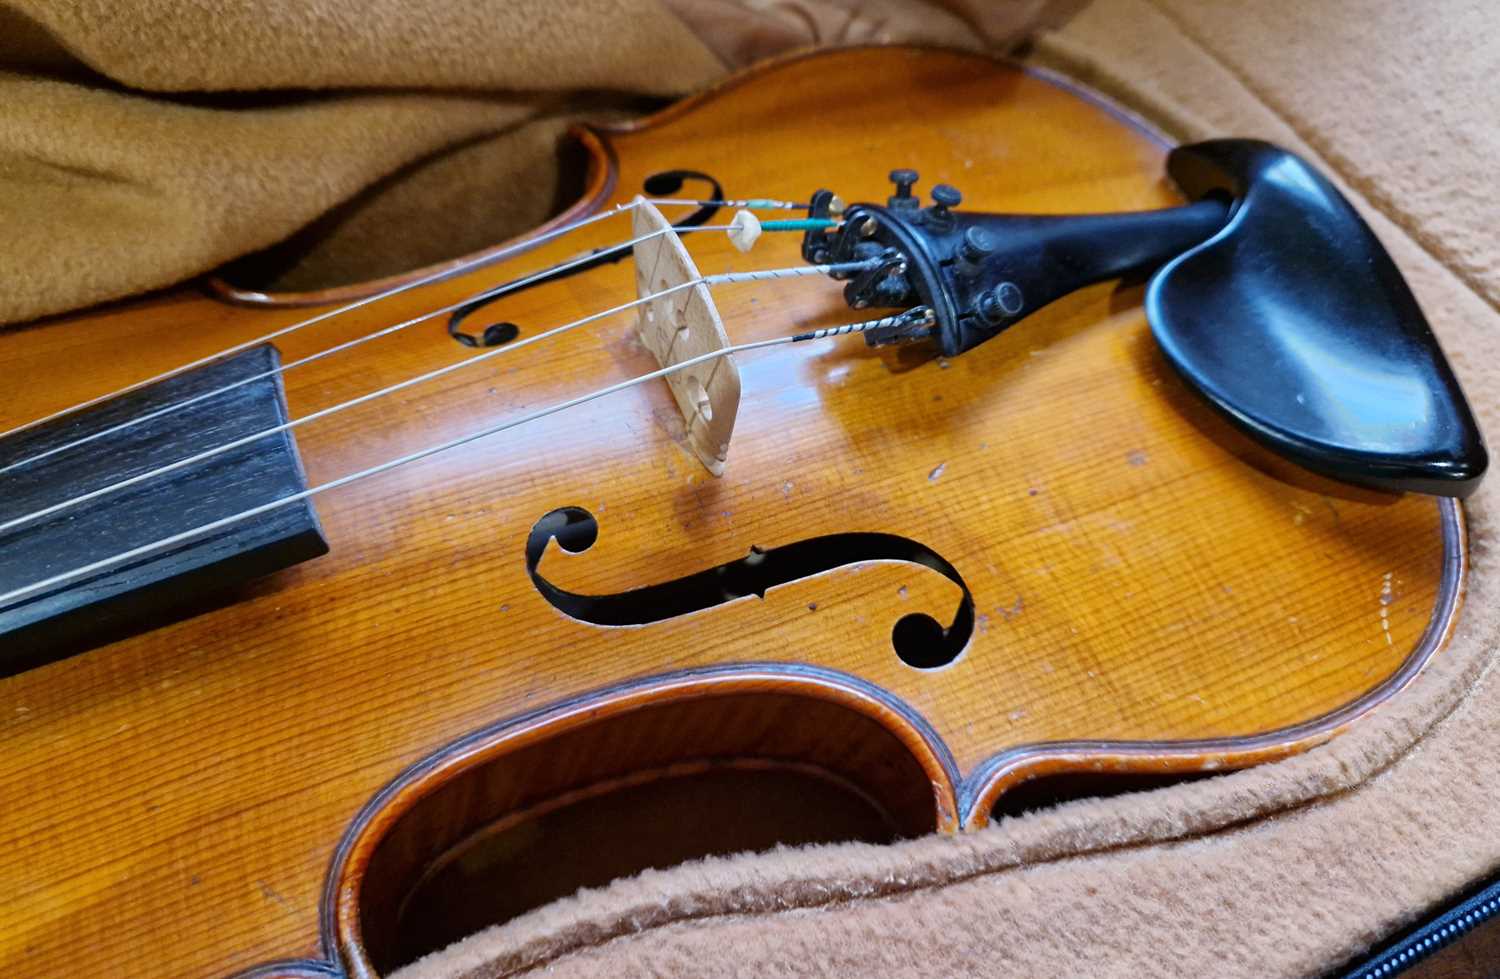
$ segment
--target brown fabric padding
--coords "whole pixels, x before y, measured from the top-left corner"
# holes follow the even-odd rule
[[[1493,518],[1500,488],[1492,480],[1467,504],[1473,561],[1466,607],[1451,644],[1403,696],[1332,744],[1286,762],[1134,796],[1079,802],[1009,820],[968,838],[930,838],[884,847],[850,844],[703,861],[581,893],[479,934],[400,972],[401,979],[462,979],[541,972],[558,976],[1309,976],[1332,968],[1500,864],[1493,814],[1500,791],[1500,679],[1491,668],[1500,624]],[[1480,44],[1500,27],[1500,10],[1454,6],[1437,16],[1394,2],[1363,6],[1358,17],[1322,4],[1200,5],[1184,0],[1100,2],[1037,45],[1036,60],[1081,76],[1184,138],[1230,133],[1266,136],[1297,149],[1339,175],[1411,281],[1489,432],[1500,422],[1500,318],[1495,314],[1493,215],[1483,174],[1497,138],[1493,68]],[[1439,65],[1438,50],[1464,64]]]
[[[0,324],[21,321],[172,284],[281,241],[323,215],[316,237],[273,287],[298,290],[368,280],[463,254],[536,226],[552,204],[555,139],[564,121],[612,113],[644,97],[671,98],[704,87],[741,62],[812,44],[913,40],[978,48],[1011,44],[1051,8],[1067,8],[1070,0],[932,0],[800,0],[768,6],[747,0],[311,0],[0,0],[0,228],[6,288],[0,291]]]
[[[656,2],[413,3],[402,0],[298,3],[80,0],[8,0],[0,9],[0,57],[22,70],[0,72],[0,216],[8,283],[0,302],[0,321],[20,320],[177,282],[247,252],[273,244],[396,169],[447,146],[519,133],[556,92],[595,87],[665,96],[708,83],[724,71],[716,58],[667,10]],[[195,93],[170,99],[148,93]],[[225,93],[258,89],[253,97]]]
[[[706,84],[732,64],[796,43],[920,37],[970,46],[1007,39],[1045,5],[954,0],[935,6],[831,0],[794,4],[513,0],[508,4],[427,0],[129,0],[0,0],[0,252],[6,267],[0,323],[166,285],[283,238],[397,171],[411,173],[343,217],[295,274],[306,284],[462,251],[473,231],[391,243],[417,213],[448,218],[422,202],[467,200],[454,181],[468,152],[514,176],[548,147],[545,128],[571,116],[577,89],[665,97]],[[1298,976],[1324,971],[1500,863],[1492,816],[1500,789],[1500,682],[1491,667],[1500,621],[1493,524],[1499,489],[1493,479],[1468,505],[1473,556],[1469,598],[1453,643],[1402,698],[1332,744],[1295,760],[1193,784],[1017,817],[973,837],[924,839],[892,846],[838,845],[706,861],[643,875],[563,900],[464,941],[403,972],[404,979],[518,974],[724,976]],[[1294,147],[1341,177],[1409,277],[1489,432],[1500,418],[1499,278],[1490,162],[1497,158],[1497,8],[1483,5],[1236,3],[1102,0],[1038,43],[1035,59],[1084,78],[1181,136],[1258,134]],[[495,207],[496,238],[534,219],[533,201]]]

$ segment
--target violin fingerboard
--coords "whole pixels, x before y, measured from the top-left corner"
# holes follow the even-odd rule
[[[247,378],[257,378],[230,390],[28,463],[0,476],[0,524],[287,422],[288,416],[274,346],[262,345],[0,440],[0,468]],[[17,673],[179,617],[241,583],[326,553],[329,549],[309,501],[301,500],[20,599],[0,609],[0,676]],[[282,431],[194,464],[0,532],[0,595],[75,570],[306,489],[306,480],[291,432]]]

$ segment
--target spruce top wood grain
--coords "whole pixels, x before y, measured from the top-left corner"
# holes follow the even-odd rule
[[[980,826],[1005,790],[1044,773],[1206,771],[1280,757],[1328,738],[1400,690],[1447,637],[1461,596],[1465,542],[1459,503],[1349,489],[1276,460],[1230,428],[1174,375],[1151,340],[1136,286],[1102,284],[1064,298],[1002,337],[950,362],[826,340],[814,351],[778,347],[741,358],[742,403],[723,477],[709,476],[691,453],[666,384],[629,391],[318,500],[330,554],[244,588],[218,609],[0,682],[0,971],[7,975],[199,976],[286,962],[261,974],[381,974],[403,956],[402,891],[438,879],[455,852],[576,803],[641,783],[750,771],[818,779],[862,803],[888,834]],[[868,49],[797,59],[762,69],[638,125],[601,132],[592,183],[607,204],[631,199],[651,173],[687,167],[713,174],[729,193],[797,198],[823,183],[851,200],[883,198],[890,166],[910,165],[988,210],[1057,213],[1151,208],[1178,200],[1161,178],[1164,145],[1126,116],[1068,86],[984,59],[922,50]],[[625,316],[396,399],[310,425],[296,437],[313,484],[654,367]],[[231,307],[186,290],[0,334],[0,427],[26,421],[299,319],[302,310]],[[617,596],[816,539],[856,558],[767,591],[661,621],[604,626],[563,613],[532,575],[572,595]],[[464,357],[436,321],[287,376],[289,406],[297,415]],[[826,281],[740,285],[715,292],[727,333],[737,343],[853,319]],[[634,295],[626,262],[518,295],[494,312],[534,332]],[[280,344],[287,360],[460,298],[515,273],[509,264],[378,303]],[[955,623],[969,607],[971,637],[951,663],[914,667],[893,649],[893,627],[912,611]],[[687,241],[702,271],[795,264],[796,240],[766,235],[749,260],[705,234]],[[533,526],[555,512],[590,514],[598,539],[574,554],[553,543],[528,563]],[[608,222],[519,259],[530,269],[624,237]]]

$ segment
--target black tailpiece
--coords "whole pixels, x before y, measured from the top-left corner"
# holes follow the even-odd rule
[[[1189,383],[1234,423],[1277,452],[1328,476],[1386,490],[1465,496],[1478,486],[1488,457],[1468,403],[1408,286],[1369,227],[1329,181],[1298,156],[1262,141],[1225,139],[1178,147],[1168,157],[1168,172],[1193,203],[1160,211],[1078,216],[995,215],[957,210],[962,195],[948,185],[936,185],[926,208],[912,193],[915,171],[892,171],[896,191],[885,203],[850,206],[839,229],[806,233],[802,254],[816,264],[886,259],[845,285],[846,300],[855,308],[929,306],[937,318],[931,333],[944,356],[956,356],[999,334],[1039,308],[1087,284],[1153,272],[1146,294],[1147,319],[1167,358]],[[821,190],[812,198],[812,217],[828,216],[832,194]]]

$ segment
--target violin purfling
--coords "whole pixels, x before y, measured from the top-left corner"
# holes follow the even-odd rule
[[[1265,142],[1228,138],[1176,147],[1071,82],[982,57],[883,47],[816,54],[767,65],[639,123],[583,129],[569,138],[589,162],[554,223],[489,252],[387,282],[293,296],[225,278],[0,334],[0,371],[14,379],[0,407],[0,627],[0,841],[0,969],[10,974],[379,976],[480,928],[648,866],[791,843],[955,833],[1081,794],[1106,794],[1273,760],[1324,742],[1401,694],[1454,629],[1467,568],[1462,499],[1485,473],[1484,446],[1458,383],[1402,275],[1351,206],[1311,163]]]

